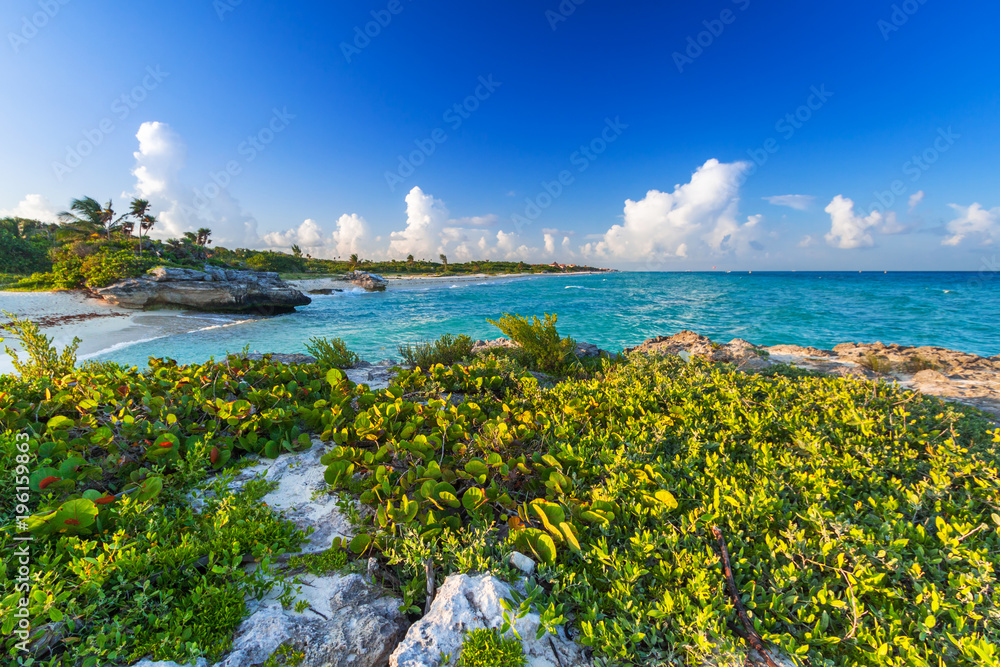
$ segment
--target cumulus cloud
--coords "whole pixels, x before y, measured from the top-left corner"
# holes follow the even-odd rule
[[[550,233],[544,233],[543,237],[545,252],[550,255],[555,253],[555,237]]]
[[[912,213],[915,209],[923,200],[925,196],[925,192],[921,190],[910,196],[908,203],[908,211]]]
[[[415,186],[405,198],[407,215],[406,228],[400,231],[393,231],[390,236],[389,252],[391,256],[403,256],[412,254],[419,259],[427,259],[436,258],[439,253],[444,252],[442,241],[442,234],[448,222],[449,214],[443,202],[423,192],[421,188]]]
[[[257,221],[243,210],[238,201],[216,183],[207,179],[197,187],[186,186],[181,178],[186,156],[186,146],[180,136],[164,122],[144,122],[136,134],[140,149],[134,153],[136,162],[132,172],[136,180],[135,191],[124,195],[148,199],[159,222],[150,235],[157,238],[178,237],[185,232],[207,227],[212,229],[216,243],[253,247],[260,243],[257,231]]]
[[[979,203],[975,203],[967,207],[955,204],[949,205],[960,216],[946,224],[950,236],[942,241],[942,245],[956,246],[962,243],[965,239],[970,238],[977,240],[980,245],[990,245],[1000,239],[1000,207],[985,210]]]
[[[714,253],[740,252],[762,248],[756,239],[761,216],[753,216],[741,223],[738,219],[739,187],[750,165],[744,162],[724,163],[712,158],[696,170],[689,183],[675,186],[673,192],[650,191],[639,201],[626,200],[624,211],[624,224],[612,226],[597,243],[587,243],[581,250],[585,256],[614,257],[632,260],[655,260],[673,257],[686,258],[693,252],[707,250]]]
[[[370,257],[374,252],[369,246],[370,227],[366,220],[357,214],[344,214],[337,220],[335,229],[327,236],[319,223],[312,219],[307,219],[297,227],[283,232],[271,232],[263,235],[262,240],[268,247],[287,248],[297,244],[304,253],[320,257],[348,257],[353,254]]]
[[[816,197],[806,195],[782,195],[778,196],[762,197],[773,205],[787,207],[802,211],[808,210]]]
[[[829,245],[843,249],[851,249],[874,246],[874,241],[871,231],[885,221],[882,214],[876,210],[871,212],[868,216],[862,217],[856,213],[853,200],[838,194],[824,210],[831,216],[831,231],[824,236]]]
[[[57,222],[58,219],[56,211],[46,198],[39,194],[29,194],[12,209],[0,210],[0,217],[16,217],[37,220],[43,222]]]

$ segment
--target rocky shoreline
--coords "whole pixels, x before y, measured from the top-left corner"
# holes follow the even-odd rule
[[[842,377],[860,377],[897,383],[901,386],[927,395],[963,403],[1000,418],[1000,355],[988,358],[940,347],[871,343],[841,343],[829,350],[793,345],[758,346],[742,339],[736,339],[721,345],[706,337],[690,331],[683,331],[672,336],[649,339],[636,347],[624,349],[625,353],[635,352],[678,355],[684,357],[698,357],[717,362],[731,363],[746,371],[762,370],[778,364],[787,364],[806,370]]]

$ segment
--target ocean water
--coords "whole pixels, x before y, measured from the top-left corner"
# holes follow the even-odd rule
[[[929,272],[925,273],[724,273],[623,273],[571,276],[514,277],[477,281],[395,283],[384,293],[347,292],[313,297],[313,303],[293,314],[264,318],[221,317],[219,324],[203,330],[128,345],[100,354],[95,358],[143,366],[149,356],[171,357],[185,364],[244,349],[263,352],[303,352],[310,336],[337,337],[368,361],[396,358],[398,344],[431,340],[445,333],[464,333],[476,338],[496,338],[501,333],[486,321],[507,312],[527,315],[558,314],[559,332],[615,352],[653,337],[689,329],[723,342],[739,336],[759,345],[785,343],[829,348],[840,342],[875,342],[941,346],[988,356],[1000,355],[1000,283],[995,274]]]

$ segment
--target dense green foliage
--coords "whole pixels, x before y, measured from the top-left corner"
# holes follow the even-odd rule
[[[464,335],[453,336],[449,334],[445,334],[435,341],[413,344],[400,345],[398,351],[405,364],[412,367],[429,368],[436,364],[443,364],[449,366],[471,357],[474,343],[471,337]]]
[[[22,275],[47,271],[52,267],[48,256],[49,242],[47,237],[43,235],[22,236],[16,219],[5,218],[0,220],[0,273],[18,274]]]
[[[340,338],[331,339],[315,337],[309,339],[306,348],[310,355],[316,358],[319,364],[328,368],[349,368],[354,366],[361,360],[356,354],[348,349],[345,342]]]
[[[609,663],[653,664],[737,651],[739,644],[727,627],[735,618],[713,547],[711,528],[718,525],[726,537],[745,605],[764,639],[814,665],[924,665],[996,665],[997,614],[991,599],[996,582],[1000,488],[996,465],[998,434],[983,420],[889,386],[844,379],[748,375],[724,367],[637,358],[607,367],[598,379],[563,382],[544,390],[528,375],[507,372],[494,361],[401,375],[399,382],[338,429],[323,433],[341,446],[326,457],[328,482],[355,492],[378,511],[369,536],[372,550],[385,552],[403,568],[408,601],[419,603],[423,557],[433,556],[445,572],[454,566],[454,553],[469,545],[497,568],[503,550],[517,547],[540,560],[539,577],[549,589],[542,620],[574,617],[584,641]],[[437,397],[453,392],[469,396],[458,404]],[[426,401],[403,399],[421,391]]]
[[[377,393],[349,382],[339,370],[319,364],[292,366],[234,356],[190,367],[154,358],[146,371],[91,364],[62,376],[0,379],[0,493],[13,498],[16,477],[29,477],[28,523],[19,528],[12,504],[0,504],[0,549],[9,552],[21,527],[34,533],[33,563],[42,576],[29,600],[31,625],[55,636],[49,658],[115,665],[151,652],[157,658],[213,657],[225,650],[246,596],[261,595],[269,585],[264,575],[246,575],[239,564],[296,550],[303,537],[258,502],[268,486],[251,482],[237,494],[227,490],[228,471],[246,452],[270,456],[307,446],[314,436],[336,445],[323,459],[328,483],[376,510],[348,546],[350,554],[377,557],[400,578],[405,608],[419,615],[426,589],[426,558],[439,578],[453,571],[509,571],[506,558],[513,549],[529,554],[540,564],[526,601],[540,612],[543,629],[572,622],[600,664],[719,664],[746,649],[730,628],[736,621],[711,531],[718,526],[727,543],[741,597],[764,639],[808,665],[996,665],[999,615],[993,603],[1000,557],[999,431],[975,413],[883,384],[794,373],[743,374],[727,366],[638,356],[610,362],[591,374],[543,384],[509,357],[486,356],[460,365],[401,371],[394,385]],[[329,571],[349,564],[339,544],[329,553],[292,561],[296,570]],[[206,508],[194,512],[186,495],[194,484],[212,489]],[[7,636],[18,595],[0,599]],[[15,436],[29,435],[29,462],[16,460]],[[3,590],[13,592],[13,559],[0,571]]]
[[[29,614],[33,629],[44,629],[61,622],[55,654],[90,665],[120,664],[150,652],[161,658],[180,659],[223,652],[239,619],[245,595],[259,596],[274,586],[266,568],[247,576],[240,566],[247,556],[262,562],[284,551],[296,551],[304,536],[258,502],[267,486],[247,484],[238,495],[226,491],[220,480],[206,509],[194,513],[184,492],[204,477],[227,466],[234,455],[254,451],[269,456],[310,445],[304,428],[321,429],[325,404],[350,400],[353,389],[333,372],[328,381],[319,365],[298,369],[233,356],[223,361],[183,367],[170,361],[152,360],[146,373],[109,364],[88,365],[64,375],[0,379],[1,492],[13,499],[15,483],[31,487],[25,503],[31,515],[22,527],[15,524],[14,504],[2,503],[0,550],[12,552],[14,532],[24,528],[34,535],[33,565],[42,576],[30,597]],[[12,652],[14,639],[8,635],[19,596],[14,590],[15,560],[9,558],[1,574],[4,653]],[[19,461],[15,455],[15,436],[28,434],[30,453]]]
[[[520,641],[514,638],[501,636],[495,629],[474,629],[467,634],[462,645],[457,667],[522,667],[527,664]]]

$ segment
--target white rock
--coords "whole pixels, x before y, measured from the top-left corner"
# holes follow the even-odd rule
[[[530,574],[534,572],[536,565],[532,559],[522,553],[515,551],[510,554],[509,559],[508,559],[511,565],[526,574]]]
[[[386,595],[365,581],[361,575],[352,574],[347,576],[301,577],[306,584],[296,599],[306,598],[311,608],[300,614],[291,609],[283,610],[274,592],[237,629],[232,651],[216,667],[243,667],[263,663],[283,644],[306,655],[300,667],[381,667],[387,664],[388,656],[406,632],[407,621],[397,608],[403,603],[400,599]]]
[[[509,585],[490,575],[485,574],[476,576],[460,575],[449,576],[439,590],[428,614],[410,628],[403,640],[390,657],[390,667],[437,667],[442,664],[440,658],[442,654],[451,654],[451,666],[456,663],[465,634],[471,630],[485,628],[499,629],[503,623],[503,611],[499,600],[512,598]],[[522,640],[525,655],[531,667],[576,667],[589,664],[584,649],[567,638],[561,627],[557,636],[545,635],[539,640],[535,639],[540,620],[538,613],[532,612],[515,622],[515,626]]]
[[[207,661],[203,658],[199,658],[196,663],[181,665],[172,661],[153,661],[149,659],[145,659],[132,666],[135,667],[207,667]]]

